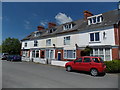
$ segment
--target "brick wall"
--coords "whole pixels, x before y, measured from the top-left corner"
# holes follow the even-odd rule
[[[56,49],[55,52],[55,58],[58,59],[58,52],[61,52],[61,60],[63,61],[64,60],[63,57],[63,50],[61,49]]]
[[[81,57],[81,51],[82,50],[78,49],[76,51],[76,58],[79,57]]]
[[[115,38],[114,36],[115,40],[115,44],[118,45],[119,45],[119,38],[118,25],[116,24],[114,24],[114,32]]]
[[[112,48],[112,60],[118,60],[119,58],[119,48]]]

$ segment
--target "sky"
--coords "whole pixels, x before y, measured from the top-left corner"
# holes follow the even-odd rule
[[[36,31],[37,30],[37,26],[41,25],[47,28],[48,22],[53,22],[58,24],[56,25],[64,24],[62,23],[70,22],[75,20],[82,19],[83,17],[83,11],[86,10],[87,10],[93,13],[94,15],[110,11],[116,9],[117,9],[117,2],[2,2],[2,18],[0,14],[0,20],[2,20],[2,40],[4,40],[9,37],[13,38],[17,38],[20,40],[27,36],[28,35],[32,32]]]

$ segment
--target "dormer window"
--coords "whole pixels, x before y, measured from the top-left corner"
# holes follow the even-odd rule
[[[51,28],[53,29],[48,30],[48,33],[52,33],[57,30],[55,28]]]
[[[41,35],[41,32],[38,32],[38,31],[34,33],[34,37],[37,37]]]
[[[73,25],[72,22],[71,24],[67,24],[63,26],[63,30],[65,30],[72,29]]]
[[[98,15],[92,16],[87,18],[88,20],[88,25],[100,23],[104,20],[103,19],[102,14],[100,14]]]

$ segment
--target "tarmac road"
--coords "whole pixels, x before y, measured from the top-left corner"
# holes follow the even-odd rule
[[[65,68],[53,66],[49,65],[37,64],[30,62],[18,62],[2,61],[2,87],[5,88],[118,88],[118,75],[116,74],[107,74],[104,76],[99,76],[95,77],[91,76],[90,75],[86,73],[70,72],[66,72]]]

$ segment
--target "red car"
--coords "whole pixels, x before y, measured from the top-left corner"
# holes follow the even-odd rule
[[[83,56],[85,57],[77,58],[76,60],[69,62],[65,64],[66,71],[70,71],[69,72],[73,70],[85,71],[90,72],[90,73],[92,76],[96,76],[100,74],[101,73],[105,75],[105,72],[106,66],[101,58],[99,57]]]

